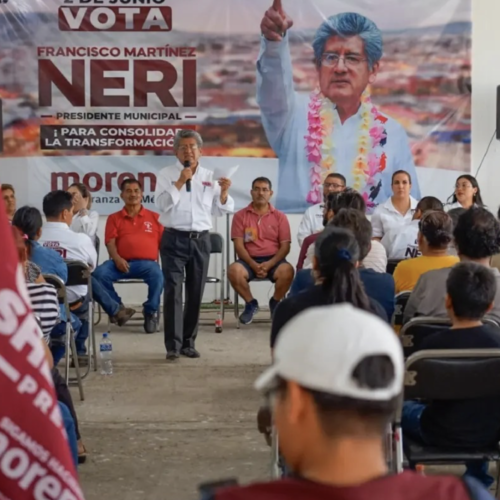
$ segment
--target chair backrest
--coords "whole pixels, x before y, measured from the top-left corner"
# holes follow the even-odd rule
[[[423,350],[412,355],[406,362],[404,400],[418,398],[436,400],[455,400],[494,397],[500,397],[500,349],[470,349],[448,350]]]
[[[44,279],[47,283],[53,285],[56,290],[58,298],[59,303],[63,305],[66,295],[66,289],[65,285],[63,281],[59,276],[51,274],[43,274]]]
[[[95,242],[94,242],[96,250],[97,256],[97,263],[99,263],[100,249],[100,238],[99,238],[96,233],[95,238]]]
[[[404,311],[407,303],[410,297],[411,293],[410,291],[403,291],[395,296],[395,308],[393,318],[393,325],[399,327],[403,326]]]
[[[91,277],[91,271],[89,266],[85,263],[80,261],[72,260],[65,260],[68,268],[68,278],[65,286],[89,285]]]
[[[407,358],[417,351],[421,350],[422,343],[431,335],[450,328],[451,324],[450,319],[429,317],[416,317],[404,325],[400,333],[403,349],[404,357]]]
[[[393,275],[394,271],[397,266],[403,259],[389,259],[387,263],[386,270],[386,272],[392,275]]]
[[[211,253],[214,254],[218,254],[223,253],[224,247],[224,240],[221,234],[217,233],[213,232],[215,233],[210,233]]]

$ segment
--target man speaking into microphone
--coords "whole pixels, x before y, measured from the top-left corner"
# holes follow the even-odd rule
[[[162,169],[158,175],[154,202],[160,211],[160,221],[165,227],[161,244],[160,252],[164,277],[164,323],[165,343],[168,361],[177,361],[181,355],[191,358],[197,358],[201,355],[195,348],[200,310],[210,258],[210,241],[209,232],[212,227],[212,216],[221,216],[234,211],[234,202],[228,193],[232,181],[226,178],[214,180],[212,171],[202,167],[199,161],[202,154],[202,137],[194,130],[180,130],[174,140],[174,151],[178,161],[175,165]],[[186,305],[183,313],[183,298],[182,289],[185,275],[186,281]]]

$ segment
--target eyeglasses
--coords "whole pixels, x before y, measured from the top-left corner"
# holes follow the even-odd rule
[[[325,66],[330,67],[336,67],[341,59],[342,59],[347,67],[353,68],[359,66],[361,62],[368,60],[356,55],[351,55],[341,56],[336,53],[326,52],[322,54],[321,61]]]
[[[335,183],[330,183],[326,182],[322,185],[326,188],[329,189],[341,189],[345,186]]]
[[[270,189],[266,188],[253,188],[253,191],[258,192],[266,193],[270,192]]]
[[[196,145],[189,145],[187,146],[180,146],[179,149],[181,151],[187,151],[188,149],[192,151],[194,151],[198,149],[198,146]]]
[[[468,183],[464,183],[460,184],[456,184],[455,186],[455,189],[460,189],[458,188],[464,189],[473,188],[472,184]]]

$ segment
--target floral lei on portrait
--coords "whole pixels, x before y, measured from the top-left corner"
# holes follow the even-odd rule
[[[335,146],[332,139],[335,117],[335,105],[318,90],[314,90],[311,94],[308,110],[308,132],[305,137],[307,158],[311,165],[310,174],[311,188],[307,196],[307,202],[315,205],[323,200],[322,185],[327,175],[336,171],[335,167]],[[380,114],[371,101],[369,94],[366,90],[361,97],[361,114],[362,118],[358,140],[358,151],[352,166],[353,188],[359,191],[364,184],[365,190],[362,194],[368,207],[376,206],[369,196],[370,188],[375,188],[375,176],[386,169],[387,156],[383,151],[377,152],[387,143],[387,133],[384,125],[388,119]]]

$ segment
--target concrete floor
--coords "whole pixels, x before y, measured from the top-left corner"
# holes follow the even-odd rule
[[[93,372],[85,382],[86,401],[80,403],[77,391],[72,389],[84,441],[89,453],[88,461],[78,469],[86,500],[118,499],[123,500],[192,500],[198,498],[197,485],[202,482],[234,477],[243,482],[267,478],[271,453],[256,428],[256,412],[261,401],[252,387],[254,379],[270,361],[269,344],[269,324],[256,324],[237,331],[233,317],[229,313],[222,334],[215,334],[213,326],[201,326],[196,346],[203,356],[198,360],[182,359],[174,365],[166,363],[162,333],[144,335],[141,325],[129,326],[111,333],[114,357],[114,376],[105,377]],[[103,333],[105,326],[99,325],[95,332]]]

